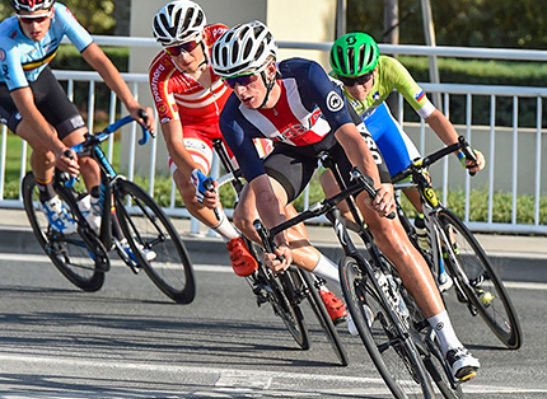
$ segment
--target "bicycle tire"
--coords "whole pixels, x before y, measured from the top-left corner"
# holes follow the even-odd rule
[[[409,331],[423,361],[425,368],[428,372],[431,378],[445,399],[460,399],[464,397],[460,382],[454,380],[451,374],[446,360],[442,355],[438,340],[433,334],[434,339],[430,339],[431,327],[413,298],[403,285],[400,277],[394,265],[381,253],[381,261],[384,265],[384,270],[389,270],[397,285],[408,311],[411,321]]]
[[[38,189],[32,172],[28,172],[22,181],[22,193],[25,212],[30,223],[34,234],[41,247],[51,260],[57,269],[74,285],[86,292],[94,292],[100,290],[103,286],[105,277],[104,272],[109,269],[110,265],[107,252],[100,240],[87,226],[78,225],[78,232],[66,236],[52,231],[48,226],[47,217],[43,214],[38,197]],[[58,194],[65,204],[67,210],[75,219],[75,214],[72,210],[76,203],[68,198],[69,194],[63,189],[58,189]]]
[[[438,220],[446,236],[456,241],[457,246],[453,247],[453,242],[447,243],[451,246],[454,259],[450,255],[448,264],[451,269],[451,275],[457,279],[457,286],[461,287],[472,307],[478,311],[487,325],[502,343],[511,349],[518,349],[522,344],[522,334],[520,324],[516,312],[502,281],[495,270],[482,247],[461,220],[448,209],[443,209],[438,214]],[[485,305],[479,298],[478,289],[487,290],[494,295],[492,301]]]
[[[341,285],[346,300],[346,304],[365,347],[377,369],[391,392],[397,399],[420,398],[435,398],[433,389],[421,358],[409,334],[405,337],[399,337],[393,330],[393,323],[400,323],[400,320],[393,320],[391,311],[384,306],[383,294],[379,293],[370,281],[372,277],[367,275],[366,267],[361,268],[360,263],[367,262],[363,258],[358,259],[347,255],[341,263],[340,268]],[[367,321],[362,305],[368,305],[374,315],[374,320]]]
[[[182,304],[189,304],[194,300],[196,292],[193,267],[187,251],[179,235],[168,218],[163,211],[147,193],[134,183],[123,179],[117,179],[114,188],[114,194],[116,202],[117,214],[121,229],[140,265],[155,285],[167,296],[177,303]],[[142,254],[140,247],[155,252],[156,258],[149,262]]]
[[[269,298],[270,303],[274,309],[274,313],[282,319],[290,334],[301,349],[308,350],[310,346],[309,332],[304,320],[303,314],[299,306],[295,300],[296,292],[291,275],[291,270],[275,275],[270,272],[265,270],[266,266],[262,265],[258,267],[264,267],[263,271],[269,275],[268,279],[272,294]]]
[[[320,297],[316,284],[316,280],[307,271],[299,270],[299,273],[309,292],[307,296],[308,301],[312,309],[324,330],[335,353],[339,361],[342,366],[347,366],[349,362],[347,354],[343,346],[337,330],[328,313],[323,302]]]

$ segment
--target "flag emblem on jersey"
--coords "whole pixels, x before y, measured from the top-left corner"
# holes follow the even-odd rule
[[[378,100],[380,98],[380,94],[378,91],[374,93],[373,96],[373,100]]]
[[[422,90],[416,94],[415,97],[415,98],[418,102],[422,100],[425,96],[425,92]]]

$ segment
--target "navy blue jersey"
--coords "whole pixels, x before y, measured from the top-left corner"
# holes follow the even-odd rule
[[[262,161],[254,146],[252,139],[262,137],[297,147],[318,143],[329,133],[336,130],[341,126],[352,121],[340,89],[328,76],[320,65],[316,62],[299,58],[293,58],[279,63],[278,68],[281,78],[277,80],[281,88],[281,97],[273,109],[249,109],[242,105],[234,93],[228,100],[221,115],[219,123],[224,138],[237,159],[244,177],[249,181],[265,173]]]

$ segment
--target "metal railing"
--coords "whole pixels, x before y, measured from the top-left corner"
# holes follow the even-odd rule
[[[541,199],[542,135],[546,133],[542,123],[542,110],[543,98],[547,97],[547,88],[450,84],[430,84],[424,83],[420,86],[429,93],[440,93],[444,98],[444,109],[448,111],[451,97],[458,94],[466,96],[467,113],[465,129],[469,140],[473,126],[471,122],[472,97],[478,95],[491,97],[490,117],[489,150],[491,154],[495,154],[496,144],[495,106],[497,96],[513,97],[513,146],[512,173],[510,177],[512,181],[512,215],[510,223],[493,223],[493,207],[495,167],[490,167],[488,171],[488,212],[487,221],[481,222],[470,220],[470,177],[465,177],[465,222],[475,231],[547,234],[547,226],[540,222]],[[527,97],[537,99],[537,120],[534,146],[527,151],[535,157],[535,167],[528,172],[534,175],[534,224],[517,223],[517,196],[518,192],[517,175],[519,165],[517,156],[519,127],[518,126],[518,99]],[[380,45],[382,53],[416,55],[430,55],[458,57],[489,58],[520,60],[547,61],[547,51],[444,47]],[[67,95],[72,99],[74,95],[74,83],[78,81],[89,82],[87,107],[90,115],[94,115],[96,90],[95,83],[103,81],[96,72],[67,71],[54,71],[59,80],[67,82]],[[4,199],[6,165],[7,133],[6,126],[2,126],[0,145],[0,207],[11,208],[22,208],[21,196],[17,199]],[[97,44],[137,47],[158,47],[154,39],[95,36]],[[149,181],[148,193],[153,194],[156,174],[157,140],[152,140],[147,176]],[[138,95],[139,85],[149,86],[147,74],[123,73],[123,77],[128,83],[134,95]],[[127,172],[129,178],[133,179],[135,172],[135,161],[136,130],[134,126],[130,133]],[[169,205],[165,209],[170,216],[191,217],[186,209],[175,206],[176,188],[172,181]],[[278,42],[281,48],[313,49],[328,50],[331,43],[312,43]],[[443,199],[446,203],[448,189],[448,161],[444,159],[442,177]],[[110,123],[116,119],[116,96],[112,91],[108,106]],[[20,171],[20,180],[24,176],[26,169],[27,144],[22,142],[22,157]],[[419,148],[423,154],[425,141],[425,123],[421,119],[420,128]],[[399,113],[396,118],[403,123],[404,128],[403,97],[399,95]],[[114,137],[108,141],[107,155],[112,161]],[[219,170],[218,162],[213,162],[212,176],[218,176]],[[93,118],[88,118],[88,129],[93,132],[94,122]],[[193,221],[192,230],[197,233],[199,227],[198,222]],[[309,198],[306,190],[305,207],[309,205]],[[233,210],[228,209],[226,213],[230,216]]]

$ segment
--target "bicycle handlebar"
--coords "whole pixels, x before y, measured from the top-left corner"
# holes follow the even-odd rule
[[[396,183],[413,174],[415,169],[425,169],[442,158],[458,150],[462,150],[467,158],[476,162],[476,158],[473,153],[469,144],[463,136],[458,136],[458,142],[445,147],[413,163],[403,170],[392,177],[392,181]],[[471,176],[475,174],[470,172]]]
[[[120,129],[123,126],[136,120],[129,115],[123,118],[122,118],[107,126],[101,131],[94,135],[86,134],[84,142],[72,146],[71,149],[79,156],[83,153],[90,147],[107,139],[109,135]],[[139,124],[141,127],[143,135],[141,139],[137,142],[141,145],[146,144],[149,140],[149,135],[151,134],[145,126]],[[68,187],[72,187],[75,183],[76,179],[72,176],[66,184]],[[140,118],[146,119],[148,114],[142,109],[138,111]],[[66,157],[71,153],[67,150],[65,152]]]

